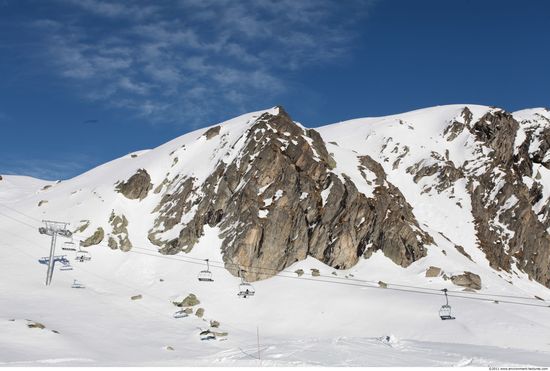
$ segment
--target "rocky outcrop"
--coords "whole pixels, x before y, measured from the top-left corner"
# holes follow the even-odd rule
[[[125,252],[131,250],[132,244],[129,239],[128,234],[127,225],[128,227],[128,221],[124,215],[117,215],[112,211],[109,221],[112,227],[112,231],[108,239],[108,246],[112,249],[119,249]]]
[[[153,186],[151,182],[151,178],[145,169],[140,169],[126,181],[118,183],[115,188],[119,193],[123,194],[126,198],[134,200],[136,199],[141,200],[145,198]]]
[[[96,230],[91,236],[84,240],[80,242],[80,246],[84,247],[88,247],[93,245],[97,245],[101,243],[103,241],[104,237],[104,232],[103,228],[100,227],[96,229]]]
[[[209,140],[220,134],[219,133],[221,128],[219,125],[218,125],[207,130],[203,135],[204,136],[205,136],[207,140]]]
[[[424,246],[433,244],[433,238],[420,228],[412,212],[412,208],[407,202],[400,191],[388,181],[381,165],[368,156],[361,156],[360,161],[363,166],[377,175],[374,193],[374,197],[366,200],[367,204],[363,221],[370,246],[364,255],[368,257],[373,251],[382,250],[384,254],[396,263],[404,267],[425,256],[427,252]]]
[[[81,224],[77,227],[75,229],[73,233],[81,233],[85,231],[89,226],[90,225],[90,221],[88,220],[81,220],[80,223]]]
[[[44,329],[47,327],[41,323],[33,321],[27,320],[27,327],[30,328]]]
[[[511,264],[516,264],[518,268],[526,272],[529,276],[545,285],[550,286],[550,237],[548,231],[550,224],[541,222],[533,210],[536,198],[536,181],[530,189],[524,181],[526,177],[533,177],[533,161],[536,156],[528,150],[533,139],[529,133],[518,149],[513,148],[519,125],[511,114],[501,111],[483,116],[473,127],[473,132],[491,151],[486,169],[482,175],[470,180],[469,185],[472,202],[472,210],[476,223],[477,234],[481,248],[485,253],[492,267],[511,271]]]
[[[204,316],[204,312],[205,312],[204,308],[198,308],[195,313],[196,316],[200,318],[202,318]]]
[[[464,272],[464,274],[451,276],[451,282],[456,285],[476,290],[480,290],[482,286],[481,284],[481,280],[480,276],[471,272]]]
[[[318,133],[295,124],[280,107],[277,115],[265,113],[240,138],[244,144],[237,157],[230,163],[220,162],[213,173],[200,185],[194,177],[182,177],[169,186],[173,191],[163,196],[160,205],[153,211],[158,213],[154,228],[149,233],[149,240],[160,247],[163,253],[174,254],[180,251],[188,252],[201,236],[205,225],[220,227],[225,265],[235,276],[242,267],[248,280],[266,278],[310,255],[337,269],[351,268],[363,256],[367,257],[378,249],[399,265],[406,266],[426,255],[425,246],[433,241],[418,225],[407,202],[397,188],[389,183],[381,166],[368,156],[360,157],[360,170],[377,174],[374,196],[370,198],[361,193],[346,174],[339,174],[332,171],[336,164]],[[183,225],[176,239],[163,240],[163,233]]]
[[[200,304],[200,302],[196,296],[196,295],[191,293],[182,300],[180,301],[174,301],[173,304],[179,307],[191,307]]]
[[[426,270],[425,277],[429,278],[438,277],[442,274],[442,272],[441,268],[433,266],[431,266]]]

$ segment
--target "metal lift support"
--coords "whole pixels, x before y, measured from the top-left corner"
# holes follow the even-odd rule
[[[56,244],[57,235],[68,238],[72,236],[72,232],[70,232],[67,228],[68,223],[64,222],[60,222],[47,220],[42,220],[45,226],[39,228],[39,233],[46,235],[51,236],[50,254],[48,261],[48,266],[46,280],[45,285],[50,285],[52,280],[55,261],[54,260]]]

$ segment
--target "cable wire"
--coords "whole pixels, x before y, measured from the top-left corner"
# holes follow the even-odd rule
[[[270,277],[280,277],[307,280],[334,284],[391,290],[395,291],[408,292],[422,294],[441,295],[441,290],[429,288],[389,283],[385,283],[387,287],[380,287],[378,283],[379,282],[355,279],[349,279],[337,277],[321,276],[325,279],[291,276],[281,274],[286,273],[296,274],[295,272],[284,270],[278,272],[271,268],[253,267],[249,267],[232,263],[221,262],[209,260],[212,263],[211,266],[217,269],[226,269],[226,265],[232,265],[238,267],[244,267],[250,269],[274,271],[276,274],[269,275],[266,273],[258,273],[267,275]],[[163,255],[158,252],[153,253],[153,250],[137,247],[134,248],[146,250],[152,254],[131,250],[127,252],[135,254],[140,254],[164,259],[173,260],[186,263],[204,266],[204,259],[189,257]],[[496,301],[493,299],[478,298],[470,296],[464,296],[472,294],[468,292],[452,291],[448,291],[449,297],[461,298],[465,299],[485,301]],[[540,299],[517,296],[483,293],[475,293],[475,294],[493,297],[503,297],[520,299],[525,300],[538,300]],[[547,307],[547,305],[524,303],[502,300],[497,301],[501,303],[541,307]],[[0,212],[1,215],[34,229],[38,228]],[[361,283],[341,282],[333,281],[336,279],[356,281]],[[367,284],[376,284],[376,286],[364,285]],[[96,244],[100,246],[109,246],[102,244]],[[221,266],[216,264],[223,264]],[[188,259],[194,259],[194,261]]]

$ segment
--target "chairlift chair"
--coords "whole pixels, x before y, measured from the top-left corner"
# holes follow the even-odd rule
[[[205,259],[207,265],[207,269],[205,270],[200,271],[198,275],[198,280],[202,282],[213,282],[212,273],[209,269],[209,259]]]
[[[64,271],[73,270],[73,267],[69,264],[65,264],[60,267],[60,271]]]
[[[76,251],[75,245],[73,241],[67,241],[63,243],[62,250],[69,251]]]
[[[216,338],[215,334],[210,331],[210,330],[200,331],[200,336],[201,340],[207,340],[205,341],[211,340],[215,340]]]
[[[250,296],[254,296],[255,292],[255,290],[253,286],[248,282],[244,280],[244,276],[242,274],[240,269],[239,271],[239,275],[241,278],[241,284],[239,285],[239,289],[238,296],[242,298],[246,298]]]
[[[85,262],[92,260],[90,254],[86,251],[82,250],[78,250],[80,251],[76,254],[75,260],[82,263]]]
[[[173,314],[173,317],[177,319],[178,318],[184,318],[189,316],[190,315],[183,310],[179,310]]]
[[[250,283],[244,282],[239,285],[239,291],[238,296],[243,297],[241,298],[246,298],[250,296],[254,296],[255,292],[254,288],[253,287]]]
[[[77,289],[81,289],[85,288],[85,285],[79,282],[78,280],[74,279],[72,284],[71,287]]]
[[[69,260],[67,259],[65,255],[62,256],[54,258],[54,264],[57,262],[61,263],[62,265],[60,268],[61,271],[65,271],[72,270],[73,268],[70,264]]]
[[[456,318],[452,316],[451,307],[448,302],[447,289],[443,289],[444,295],[445,293],[446,304],[442,305],[439,311],[439,315],[442,321],[443,320],[453,320]]]

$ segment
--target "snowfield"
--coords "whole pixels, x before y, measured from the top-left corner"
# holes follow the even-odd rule
[[[167,176],[186,175],[205,180],[218,161],[230,161],[242,144],[243,133],[263,111],[247,114],[221,124],[220,135],[206,142],[203,129],[185,135],[155,149],[127,155],[69,180],[54,183],[21,176],[3,175],[0,186],[0,366],[284,366],[519,366],[550,367],[550,290],[519,272],[494,271],[476,244],[473,220],[464,184],[456,183],[452,200],[447,193],[421,192],[430,181],[426,178],[415,184],[406,169],[436,151],[444,154],[447,143],[440,135],[442,125],[458,117],[464,105],[431,108],[388,117],[359,119],[318,128],[328,147],[338,165],[334,172],[347,174],[355,181],[361,181],[354,154],[368,154],[383,166],[391,183],[397,185],[413,208],[416,219],[440,246],[462,245],[472,260],[452,248],[428,250],[428,255],[403,269],[378,251],[349,270],[336,270],[310,257],[269,279],[252,283],[257,294],[244,300],[236,295],[240,281],[223,267],[217,228],[206,228],[205,234],[189,254],[160,255],[147,238],[161,194],[152,194],[140,202],[126,199],[114,190],[114,183],[128,178],[140,168],[148,168],[155,188]],[[74,269],[66,272],[55,269],[52,286],[44,286],[46,266],[38,263],[38,259],[49,254],[50,237],[37,233],[43,219],[68,221],[72,231],[89,219],[90,229],[75,235],[75,243],[100,226],[106,229],[112,210],[129,218],[128,230],[134,247],[130,252],[109,249],[105,243],[87,248],[93,259],[84,263],[74,261],[74,252],[60,250],[69,239],[58,238],[56,254],[66,254]],[[425,271],[431,266],[441,267],[448,275],[468,271],[481,275],[484,287],[476,292],[464,291],[441,277],[425,278]],[[446,156],[458,165],[475,156],[476,144],[456,139]],[[200,302],[188,317],[175,319],[172,314],[179,309],[172,303],[193,293]],[[447,287],[455,321],[441,321],[437,312],[445,300],[441,290]],[[214,282],[198,282],[197,274],[206,268],[203,259],[209,259]],[[201,340],[200,332],[207,329],[228,333],[210,341]],[[476,118],[493,108],[469,105]],[[363,180],[359,191],[369,196],[373,189]],[[75,279],[87,286],[82,289],[70,288]],[[219,328],[210,328],[211,320],[220,322]],[[198,308],[204,308],[202,319],[195,314]]]

